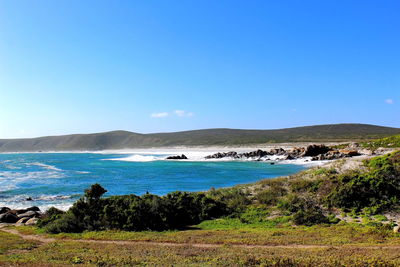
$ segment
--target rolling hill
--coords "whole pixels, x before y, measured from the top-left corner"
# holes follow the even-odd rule
[[[136,148],[162,147],[175,146],[206,146],[229,145],[243,145],[265,143],[294,142],[312,142],[335,141],[364,140],[400,134],[400,128],[395,128],[364,124],[331,124],[327,125],[320,125],[280,129],[268,130],[253,130],[231,129],[222,128],[218,129],[209,129],[164,133],[143,134],[125,131],[118,131],[90,134],[78,134],[21,139],[0,139],[0,152],[58,151],[91,151],[113,149]]]

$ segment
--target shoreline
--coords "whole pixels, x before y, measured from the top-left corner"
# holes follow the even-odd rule
[[[42,153],[89,153],[112,154],[137,153],[141,151],[177,151],[175,150],[184,151],[191,150],[204,151],[208,151],[227,152],[231,150],[236,150],[239,152],[247,152],[256,149],[262,149],[262,150],[278,148],[289,149],[296,147],[301,147],[310,145],[315,144],[323,144],[329,146],[351,143],[350,141],[348,142],[300,142],[270,143],[266,143],[243,145],[232,145],[222,146],[218,145],[204,146],[174,146],[152,147],[123,148],[119,149],[93,150],[63,150],[29,151],[0,151],[0,154],[19,154]]]

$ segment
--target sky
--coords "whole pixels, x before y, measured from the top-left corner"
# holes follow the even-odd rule
[[[174,1],[141,1],[19,0],[0,0],[0,138],[16,138],[123,130],[145,133],[211,128],[270,129],[333,123],[363,123],[400,127],[400,0],[382,0],[272,1],[267,0],[239,1],[230,0]]]

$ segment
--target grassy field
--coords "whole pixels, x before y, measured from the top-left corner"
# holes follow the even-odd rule
[[[15,229],[24,234],[55,238],[55,242],[41,243],[33,241],[25,241],[16,235],[0,232],[0,265],[46,266],[79,264],[87,266],[130,266],[134,265],[179,266],[295,266],[400,266],[400,234],[396,234],[387,229],[358,224],[343,223],[335,225],[323,225],[295,227],[289,225],[273,226],[266,224],[244,224],[231,219],[206,221],[196,226],[196,228],[183,231],[143,232],[105,231],[50,235],[34,227],[19,227]],[[101,240],[119,240],[130,241],[122,244],[116,243],[102,243]],[[98,241],[82,242],[85,240],[100,240]]]
[[[262,223],[258,224],[244,224],[239,222],[235,219],[217,219],[219,220],[206,221],[196,226],[196,229],[190,229],[182,231],[164,231],[160,232],[154,231],[130,232],[126,231],[97,231],[77,233],[45,234],[43,230],[32,227],[17,227],[20,232],[26,234],[37,234],[61,240],[69,239],[106,240],[121,240],[188,243],[221,244],[225,244],[232,245],[236,244],[257,245],[326,245],[330,246],[349,245],[396,245],[400,246],[400,234],[394,234],[391,229],[381,228],[360,224],[342,223],[335,225],[293,226],[289,225],[285,226],[271,226]]]

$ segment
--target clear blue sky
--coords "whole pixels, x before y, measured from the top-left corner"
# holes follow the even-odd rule
[[[22,1],[2,0],[0,4],[0,138],[27,137],[73,133],[86,133],[121,129],[146,133],[220,127],[266,129],[307,125],[348,122],[367,123],[400,127],[400,0],[354,1],[319,1],[213,1],[90,1],[54,0]]]

